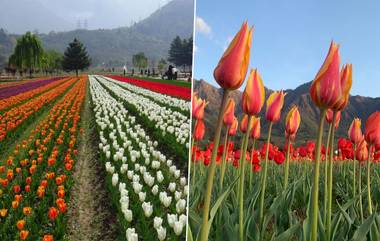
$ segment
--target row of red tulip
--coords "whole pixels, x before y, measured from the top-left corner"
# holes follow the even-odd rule
[[[124,82],[132,84],[139,87],[153,91],[159,93],[170,96],[186,100],[190,100],[191,96],[191,89],[188,87],[182,86],[178,86],[171,84],[164,83],[152,81],[141,79],[130,77],[124,77],[112,75],[110,76],[108,76],[108,77]]]

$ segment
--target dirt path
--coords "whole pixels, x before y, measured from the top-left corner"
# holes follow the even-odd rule
[[[116,214],[112,211],[111,202],[107,196],[103,167],[96,158],[98,151],[96,141],[95,128],[95,124],[90,107],[90,96],[88,87],[84,109],[82,113],[82,122],[81,126],[85,130],[83,135],[81,135],[78,150],[78,158],[73,175],[74,181],[74,185],[71,191],[71,195],[68,214],[67,238],[72,241],[94,241],[98,240],[107,241],[111,241],[116,240]]]

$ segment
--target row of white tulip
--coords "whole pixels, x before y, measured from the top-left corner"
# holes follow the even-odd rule
[[[174,135],[177,143],[185,145],[189,148],[190,122],[190,117],[161,105],[158,103],[153,101],[148,98],[125,89],[124,89],[117,84],[102,76],[96,76],[96,79],[104,85],[111,91],[119,97],[128,103],[136,107],[141,115],[146,116],[151,122],[155,123],[155,128],[162,130],[163,134],[167,134]]]
[[[181,172],[165,154],[157,150],[158,142],[151,139],[140,124],[136,123],[135,119],[122,104],[112,97],[99,83],[94,77],[90,76],[90,87],[96,122],[99,128],[100,143],[99,148],[106,160],[105,167],[111,178],[111,183],[120,195],[118,201],[122,213],[128,224],[126,228],[126,240],[131,241],[141,239],[145,240],[146,233],[138,233],[138,223],[143,221],[141,217],[145,217],[146,222],[150,223],[156,231],[155,238],[161,240],[178,238],[183,239],[185,234],[187,219],[187,203],[188,189],[186,177],[181,177]]]
[[[131,91],[137,94],[152,98],[155,101],[169,106],[173,106],[178,108],[189,113],[190,115],[190,102],[182,99],[159,93],[134,85],[129,83],[118,81],[114,79],[106,77],[103,77],[106,79],[126,88]]]

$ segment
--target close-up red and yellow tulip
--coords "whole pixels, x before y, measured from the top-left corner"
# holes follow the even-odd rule
[[[352,64],[341,65],[340,48],[336,42],[332,41],[322,65],[311,83],[301,87],[309,86],[309,93],[303,95],[295,101],[294,91],[271,91],[266,97],[264,83],[257,69],[253,68],[248,75],[244,91],[240,87],[245,83],[238,71],[247,69],[240,59],[232,65],[230,61],[231,45],[223,56],[214,72],[215,79],[222,89],[218,99],[210,98],[210,105],[206,106],[204,119],[213,120],[215,111],[219,114],[218,123],[207,122],[205,128],[214,138],[204,139],[194,145],[192,156],[194,163],[204,163],[195,170],[190,169],[193,178],[190,190],[190,214],[188,239],[193,240],[302,240],[306,241],[359,240],[376,240],[379,235],[376,230],[380,228],[375,222],[379,192],[371,188],[372,176],[379,175],[378,166],[370,168],[380,161],[380,112],[375,112],[368,117],[364,131],[361,126],[361,120],[355,117],[351,107]],[[243,47],[237,43],[248,30],[245,22],[232,43],[233,48]],[[364,169],[366,172],[366,183],[362,182]],[[219,180],[219,185],[212,184],[214,179]],[[214,107],[216,103],[221,106],[218,110]],[[225,136],[220,143],[221,132]],[[354,97],[355,104],[361,101]],[[261,111],[266,100],[265,111]],[[283,115],[283,109],[288,113]],[[348,117],[351,125],[347,124]],[[302,113],[305,109],[308,113]]]
[[[239,31],[235,36],[224,53],[214,71],[214,77],[218,84],[224,89],[229,90],[233,90],[237,89],[242,85],[245,80],[249,64],[250,58],[250,52],[253,30],[253,28],[249,28],[248,23],[244,22],[241,27]]]

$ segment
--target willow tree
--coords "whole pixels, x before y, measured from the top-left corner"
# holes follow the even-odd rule
[[[27,33],[18,38],[13,54],[9,58],[9,64],[12,65],[21,72],[28,69],[31,78],[34,70],[40,67],[41,62],[44,51],[40,40],[38,37],[30,32]]]
[[[142,52],[140,52],[138,53],[134,55],[133,54],[132,60],[132,64],[133,62],[134,67],[141,69],[143,69],[147,67],[148,65],[148,60],[144,53]]]
[[[78,76],[78,72],[79,70],[83,70],[89,67],[91,62],[91,61],[88,55],[86,48],[79,40],[75,38],[69,45],[64,53],[62,64],[63,69],[67,71],[75,71],[77,76]]]

